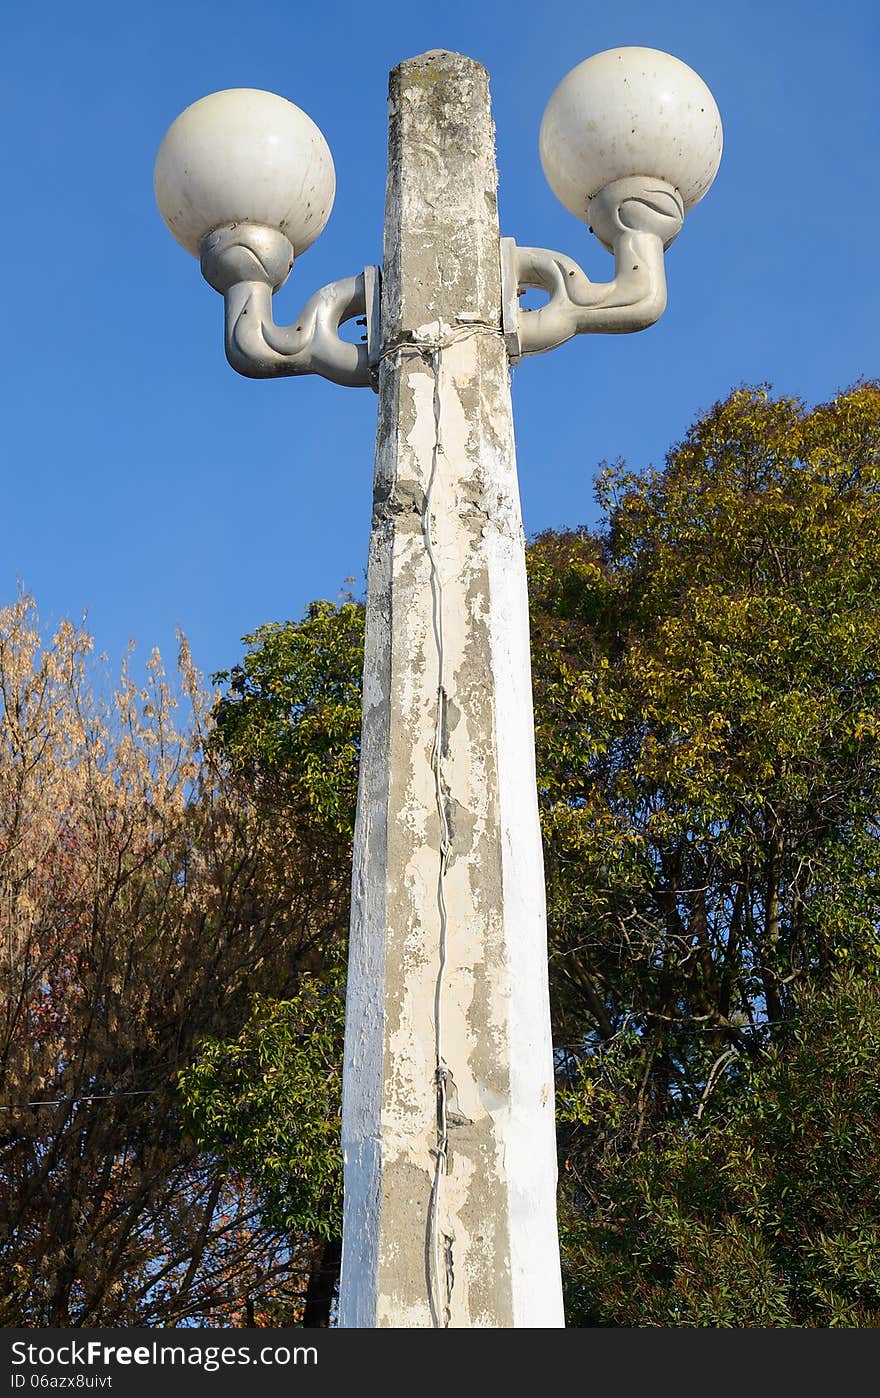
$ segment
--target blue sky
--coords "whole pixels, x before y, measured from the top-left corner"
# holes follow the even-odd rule
[[[152,166],[163,132],[182,108],[213,89],[247,85],[278,91],[308,111],[328,138],[336,165],[338,197],[328,226],[277,299],[276,318],[289,321],[315,288],[380,260],[385,171],[387,73],[399,60],[437,46],[469,53],[490,70],[498,139],[502,231],[520,242],[565,250],[597,280],[610,276],[610,259],[551,195],[540,169],[536,137],[545,102],[562,75],[588,54],[626,43],[665,48],[695,67],[714,91],[725,126],[725,154],[715,183],[668,256],[669,304],[664,320],[643,335],[581,338],[514,371],[514,401],[526,531],[593,521],[592,475],[600,461],[624,456],[633,467],[659,462],[697,414],[738,383],[766,381],[813,403],[862,376],[876,376],[880,281],[877,270],[880,11],[873,1],[709,0],[629,0],[627,6],[454,0],[441,6],[389,0],[384,5],[162,0],[139,6],[93,1],[17,3],[5,12],[0,60],[4,267],[1,602],[11,601],[20,583],[35,595],[46,623],[85,614],[99,646],[116,662],[131,637],[144,657],[156,643],[170,659],[180,625],[205,672],[235,663],[242,634],[265,621],[297,617],[312,597],[336,597],[350,576],[362,588],[369,528],[376,399],[368,390],[344,389],[315,379],[247,382],[226,366],[222,348],[222,303],[162,225],[152,197]]]

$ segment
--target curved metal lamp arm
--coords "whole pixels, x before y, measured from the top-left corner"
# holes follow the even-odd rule
[[[591,229],[615,256],[615,277],[608,283],[593,283],[571,257],[545,249],[518,247],[512,239],[503,239],[502,261],[505,287],[505,333],[511,358],[515,363],[521,356],[548,351],[579,333],[625,333],[646,328],[661,316],[666,306],[664,252],[682,228],[684,213],[680,193],[663,181],[631,176],[608,185],[591,200],[587,211]],[[548,291],[550,300],[535,310],[521,309],[514,303],[517,293],[531,286]]]
[[[225,305],[225,340],[227,360],[238,373],[253,379],[314,373],[345,386],[375,386],[371,369],[372,330],[377,312],[377,268],[367,268],[363,273],[327,285],[312,296],[293,325],[281,328],[273,323],[272,296],[288,275],[294,260],[293,248],[283,233],[263,225],[241,222],[220,227],[205,238],[201,250],[201,271],[210,285],[223,294]],[[339,338],[339,325],[357,316],[367,316],[367,343],[355,344]]]

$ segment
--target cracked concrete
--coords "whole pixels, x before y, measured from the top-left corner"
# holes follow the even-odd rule
[[[394,348],[382,361],[368,594],[361,774],[356,831],[343,1113],[346,1194],[340,1322],[344,1326],[453,1327],[555,1326],[563,1324],[555,1214],[555,1151],[543,881],[535,783],[526,586],[506,352],[503,344],[494,144],[486,71],[470,59],[439,51],[403,63],[391,74],[389,157],[382,306],[382,343]],[[438,357],[412,337],[440,320],[453,329]],[[428,541],[422,518],[430,489]],[[443,673],[436,637],[442,627]],[[439,451],[434,416],[440,402]]]

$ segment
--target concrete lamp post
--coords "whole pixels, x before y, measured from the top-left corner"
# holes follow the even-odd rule
[[[271,296],[327,222],[336,186],[325,138],[306,114],[280,96],[246,88],[214,93],[184,110],[165,135],[156,163],[155,190],[165,222],[225,300],[226,354],[236,371],[255,378],[310,373],[379,392],[374,504],[368,571],[360,779],[355,839],[343,1095],[345,1198],[339,1324],[351,1327],[549,1327],[563,1325],[555,1204],[556,1169],[543,872],[537,804],[524,547],[514,449],[508,366],[581,333],[635,331],[654,323],[666,307],[664,253],[712,182],[722,153],[719,111],[704,82],[680,60],[652,49],[624,48],[598,54],[575,67],[551,96],[540,131],[541,160],[553,191],[614,255],[614,278],[594,284],[568,256],[499,237],[493,128],[485,69],[471,59],[438,50],[406,61],[391,73],[384,263],[318,290],[291,327],[274,325]],[[366,323],[362,344],[341,339],[338,328],[354,316]],[[535,311],[519,308],[526,287],[543,288],[549,299]]]

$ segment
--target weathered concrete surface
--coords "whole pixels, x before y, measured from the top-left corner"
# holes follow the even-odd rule
[[[554,1326],[563,1324],[555,1211],[556,1175],[543,878],[536,797],[526,586],[506,352],[503,344],[494,144],[486,72],[469,58],[437,51],[406,62],[391,74],[389,167],[383,278],[383,338],[373,524],[369,562],[363,732],[355,853],[343,1112],[346,1193],[340,1321],[342,1326]]]

